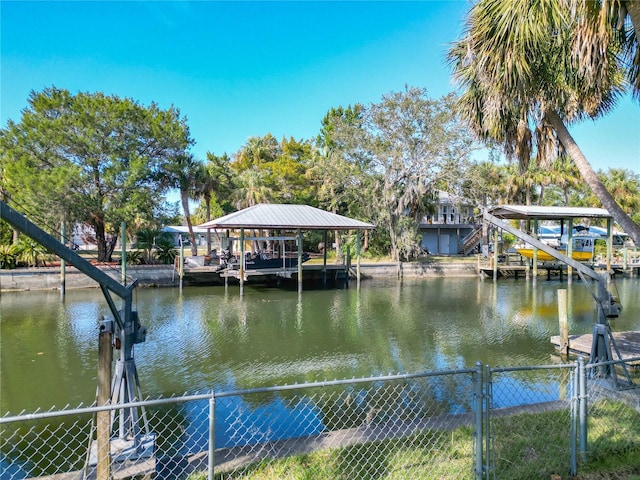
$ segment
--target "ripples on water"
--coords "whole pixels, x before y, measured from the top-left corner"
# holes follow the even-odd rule
[[[536,287],[524,281],[466,279],[383,280],[364,281],[361,289],[295,292],[246,286],[245,298],[238,298],[238,288],[208,287],[177,289],[137,289],[134,306],[148,331],[147,342],[136,346],[135,355],[144,396],[155,397],[207,391],[224,391],[387,374],[470,368],[478,361],[493,366],[541,365],[553,362],[554,350],[548,338],[558,333],[557,289],[568,288],[570,333],[590,333],[595,317],[594,301],[584,285],[578,282],[569,287],[562,281],[539,282]],[[96,387],[98,321],[110,312],[99,290],[69,291],[63,303],[57,292],[3,293],[0,297],[0,413],[5,414],[93,403]],[[427,415],[469,413],[471,377],[467,374],[432,377],[428,382],[347,385],[341,392],[324,389],[307,397],[289,393],[220,397],[216,402],[216,447],[221,447],[315,434],[329,428],[346,428],[344,421],[361,422],[378,395],[389,405]],[[494,406],[499,407],[563,398],[569,385],[558,370],[499,373],[493,378]],[[183,453],[206,450],[208,401],[200,401],[165,407],[164,415],[157,416],[177,423],[166,438],[159,438],[158,450],[170,449],[179,435]],[[621,318],[612,322],[613,331],[640,330],[639,279],[634,277],[617,283],[624,310]],[[21,459],[4,459],[0,451],[0,469],[21,469]],[[46,459],[46,473],[58,472],[60,458]]]
[[[535,287],[523,280],[502,280],[497,283],[476,279],[428,279],[403,281],[371,280],[363,282],[361,290],[304,291],[300,297],[297,292],[248,286],[244,298],[239,298],[237,287],[205,287],[178,289],[137,289],[134,306],[148,331],[147,342],[136,346],[135,355],[145,396],[174,395],[186,392],[238,389],[394,373],[473,367],[477,361],[494,366],[504,366],[551,363],[554,351],[548,338],[558,333],[556,297],[558,288],[568,288],[566,282],[542,281]],[[1,404],[3,411],[54,405],[91,403],[95,394],[97,353],[97,321],[109,311],[99,290],[69,291],[63,304],[57,292],[3,293],[0,298],[2,357],[2,383]],[[569,294],[570,333],[590,333],[595,315],[594,303],[584,285],[574,281]],[[622,318],[613,322],[613,330],[640,330],[638,278],[617,281],[624,309]]]

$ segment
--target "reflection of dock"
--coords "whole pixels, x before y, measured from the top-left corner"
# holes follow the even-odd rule
[[[629,331],[625,332],[613,332],[612,334],[621,356],[623,360],[634,358],[640,358],[640,331]],[[592,334],[583,334],[579,335],[569,335],[569,352],[576,355],[584,355],[588,356],[591,354],[592,342]],[[561,341],[561,336],[551,336],[551,343],[560,349]],[[631,363],[636,369],[640,369],[640,361]]]

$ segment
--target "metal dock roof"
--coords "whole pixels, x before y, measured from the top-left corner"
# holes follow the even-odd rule
[[[572,218],[612,218],[607,210],[600,208],[572,207],[558,206],[535,206],[513,205],[501,205],[489,209],[489,213],[499,218],[510,219],[531,219],[536,218],[542,220],[558,220]]]
[[[367,230],[375,228],[374,225],[305,205],[283,204],[259,204],[198,225],[203,228],[228,229],[246,228],[251,229],[291,229],[314,230]]]

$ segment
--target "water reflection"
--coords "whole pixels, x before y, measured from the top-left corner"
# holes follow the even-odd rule
[[[233,287],[136,290],[135,307],[148,331],[147,342],[136,346],[135,355],[144,394],[152,397],[209,391],[225,391],[384,374],[470,368],[478,361],[493,366],[512,366],[550,363],[554,350],[548,339],[558,333],[557,289],[567,288],[570,333],[590,333],[595,317],[595,305],[588,290],[581,283],[541,282],[535,287],[525,280],[492,282],[475,279],[406,280],[401,281],[369,280],[360,289],[294,292],[248,287],[242,299]],[[57,292],[3,293],[0,297],[0,382],[0,413],[4,415],[68,405],[91,404],[95,398],[98,322],[109,311],[99,290],[70,291],[62,303]],[[472,383],[470,374],[455,374],[420,380],[323,388],[321,394],[316,390],[223,397],[216,400],[216,447],[232,447],[359,426],[368,423],[469,413],[472,408]],[[168,455],[203,451],[208,438],[208,401],[169,406],[151,416],[152,430],[158,434],[158,452]],[[565,398],[572,385],[565,373],[555,370],[523,373],[503,372],[494,379],[495,408],[508,407],[525,403],[554,401]],[[640,330],[639,279],[618,281],[618,292],[624,308],[622,317],[612,322],[613,331]],[[1,469],[8,463],[0,456]]]
[[[392,373],[467,368],[479,361],[494,366],[504,366],[549,363],[554,350],[548,339],[558,333],[557,312],[557,289],[568,288],[570,333],[590,333],[595,317],[594,301],[583,284],[554,281],[541,282],[535,287],[525,280],[492,282],[475,279],[406,280],[401,281],[369,280],[360,289],[294,292],[246,286],[245,297],[240,298],[235,287],[208,287],[176,289],[137,289],[135,307],[148,330],[147,341],[134,350],[144,394],[152,397],[211,390],[219,391]],[[62,304],[58,292],[3,293],[0,300],[2,350],[0,408],[4,412],[92,402],[95,394],[98,320],[109,311],[98,290],[70,291]],[[640,304],[637,293],[639,279],[618,280],[618,289],[624,309],[621,318],[613,321],[612,330],[640,330]]]

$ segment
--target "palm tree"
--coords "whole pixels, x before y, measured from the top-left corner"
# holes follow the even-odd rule
[[[561,190],[565,206],[569,206],[569,194],[572,189],[578,188],[580,180],[579,181],[580,172],[578,171],[576,166],[567,155],[562,155],[552,162],[549,169],[550,180],[550,184],[555,186]]]
[[[636,0],[565,0],[565,7],[577,24],[575,41],[573,45],[573,54],[577,60],[586,81],[598,83],[604,69],[608,68],[609,58],[602,53],[606,51],[602,46],[612,42],[621,43],[622,47],[621,54],[616,59],[626,72],[628,82],[635,97],[640,99],[640,55],[638,41],[638,33],[640,33],[640,3]],[[625,21],[629,18],[634,29],[626,28]],[[579,8],[573,8],[577,4]]]
[[[202,198],[205,208],[207,222],[211,220],[211,201],[214,194],[219,198],[230,193],[231,189],[231,181],[230,160],[226,153],[219,157],[207,151],[207,162],[200,171],[196,181],[196,191],[198,196]],[[211,235],[209,230],[207,233],[207,252],[211,252]]]
[[[241,209],[256,205],[260,203],[268,203],[273,197],[273,190],[264,185],[264,175],[263,171],[254,166],[242,172],[238,177],[239,187],[234,191],[233,196],[236,208]]]
[[[632,216],[640,217],[640,175],[626,169],[620,168],[609,169],[606,173],[603,173],[599,175],[603,183],[616,199],[625,212]]]
[[[197,246],[190,213],[189,204],[189,200],[196,197],[196,185],[198,177],[202,168],[202,164],[194,159],[193,155],[186,153],[181,153],[167,160],[163,166],[163,182],[165,186],[178,189],[180,193],[181,202],[190,237],[192,255],[197,257]]]
[[[546,168],[563,150],[571,157],[583,178],[615,221],[640,245],[640,228],[620,207],[604,186],[568,131],[566,125],[586,117],[596,118],[610,110],[618,97],[624,90],[624,71],[616,61],[619,51],[613,42],[601,43],[607,68],[601,68],[597,83],[586,79],[572,52],[577,36],[577,19],[581,15],[569,16],[564,4],[566,0],[553,0],[542,2],[527,0],[481,0],[470,9],[466,33],[463,39],[454,44],[449,54],[455,77],[465,89],[460,98],[459,110],[477,136],[486,141],[492,140],[501,143],[508,158],[517,158],[523,172],[531,159]],[[590,2],[577,2],[576,8],[585,15]]]

